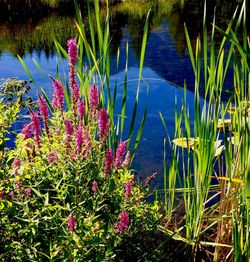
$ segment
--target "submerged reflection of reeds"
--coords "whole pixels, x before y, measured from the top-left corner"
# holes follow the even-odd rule
[[[110,26],[112,40],[110,48],[114,53],[120,45],[120,42],[123,36],[124,28],[126,28],[131,38],[132,45],[136,54],[139,56],[143,32],[144,24],[148,11],[151,10],[150,20],[149,33],[159,28],[165,20],[168,24],[168,29],[175,45],[175,47],[180,56],[184,55],[186,48],[186,43],[183,24],[186,23],[191,37],[194,42],[201,29],[202,23],[203,1],[193,0],[189,1],[185,0],[162,0],[141,2],[140,0],[134,1],[130,0],[110,5],[110,11],[111,15]],[[39,52],[44,51],[47,56],[51,55],[55,52],[54,45],[54,38],[63,45],[69,37],[78,34],[74,24],[74,13],[70,7],[67,11],[62,13],[59,9],[56,11],[42,16],[42,12],[32,16],[23,16],[22,11],[18,12],[13,16],[6,17],[2,17],[0,23],[0,55],[4,50],[15,56],[18,54],[22,56],[26,53]],[[230,18],[236,5],[236,1],[219,1],[214,0],[208,1],[207,12],[208,21],[211,22],[214,11],[214,7],[217,6],[216,18],[218,25],[226,24]],[[50,1],[43,0],[39,1],[45,6],[50,2],[50,7],[55,7],[62,6],[68,1]],[[101,15],[105,22],[106,8],[103,4],[101,11]],[[30,6],[38,4],[31,1],[24,1],[26,4],[30,2]],[[14,1],[7,1],[13,5]],[[87,26],[87,18],[83,18],[86,23]],[[16,9],[18,2],[16,1]]]

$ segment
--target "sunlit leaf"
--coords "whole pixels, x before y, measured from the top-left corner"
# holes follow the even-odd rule
[[[215,178],[219,180],[230,181],[236,183],[241,183],[241,185],[244,181],[241,179],[234,178],[222,177],[217,177],[213,176],[211,177]]]
[[[216,157],[220,156],[225,147],[224,145],[217,147],[215,151],[215,157]]]
[[[194,144],[198,142],[198,141],[197,137],[196,139],[192,138],[188,138],[182,137],[184,138],[177,138],[171,141],[174,143],[174,144],[180,147],[185,148],[193,148]]]
[[[228,128],[231,124],[232,123],[231,119],[218,119],[217,128],[220,129],[225,128],[223,127],[227,128],[226,127]]]

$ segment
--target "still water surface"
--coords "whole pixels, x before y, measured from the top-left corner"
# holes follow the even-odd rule
[[[159,117],[159,111],[163,114],[168,127],[169,134],[173,137],[174,127],[174,116],[175,104],[179,109],[183,98],[183,83],[185,78],[188,87],[187,98],[191,116],[193,111],[192,105],[193,97],[193,83],[194,79],[186,45],[183,26],[186,21],[193,44],[201,31],[203,14],[203,1],[195,0],[190,1],[180,0],[160,0],[153,3],[131,3],[124,2],[111,7],[110,30],[112,38],[111,47],[112,54],[111,59],[111,83],[115,83],[117,78],[121,92],[123,84],[126,55],[125,48],[127,41],[129,45],[128,72],[128,104],[127,117],[131,117],[137,83],[139,60],[144,24],[147,13],[151,7],[150,27],[143,73],[144,80],[141,85],[139,102],[137,128],[141,119],[145,105],[148,104],[148,115],[142,138],[134,163],[134,168],[144,176],[154,172],[158,173],[155,183],[162,183],[163,141],[166,136],[166,132]],[[47,93],[51,96],[53,89],[48,74],[55,76],[56,64],[60,62],[60,73],[67,72],[67,64],[66,60],[60,61],[55,51],[53,41],[55,37],[64,47],[67,39],[78,34],[74,25],[74,14],[65,15],[52,13],[44,16],[30,17],[1,17],[0,22],[0,78],[15,77],[22,79],[29,79],[16,57],[18,53],[28,66],[39,87],[43,87]],[[218,25],[225,27],[232,15],[237,1],[208,1],[208,20],[211,21],[215,5],[217,6],[216,17]],[[116,52],[119,47],[121,55],[119,70],[115,70],[116,60]],[[33,58],[39,63],[46,77],[42,76],[33,63]],[[39,90],[33,86],[29,94],[35,98]],[[148,85],[150,88],[148,97],[147,95]],[[105,10],[101,9],[104,18]],[[168,152],[168,162],[171,156]]]

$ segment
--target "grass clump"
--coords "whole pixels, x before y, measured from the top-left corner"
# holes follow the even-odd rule
[[[181,113],[176,112],[175,120],[176,126],[175,138],[171,144],[173,160],[170,166],[168,176],[165,168],[166,215],[167,219],[167,227],[161,229],[168,234],[173,234],[175,240],[183,243],[184,247],[181,253],[188,254],[194,259],[203,259],[217,261],[248,261],[250,256],[249,234],[250,230],[249,217],[250,219],[249,191],[250,145],[249,141],[250,133],[250,118],[249,103],[250,99],[249,70],[249,39],[246,33],[246,2],[244,2],[241,9],[234,15],[225,32],[217,27],[214,20],[210,44],[208,41],[206,25],[206,8],[204,14],[203,39],[198,36],[195,48],[192,48],[187,29],[185,29],[188,48],[195,78],[194,115],[194,121],[190,118],[187,102],[183,101]],[[233,65],[234,81],[233,79],[234,92],[226,103],[221,100],[224,89],[224,84],[230,65]],[[215,29],[224,35],[217,53],[215,49],[214,35]],[[239,34],[239,29],[243,27],[243,35]],[[200,97],[200,93],[204,94],[204,102]],[[179,200],[179,205],[176,205],[176,195]],[[178,214],[178,218],[172,214]]]

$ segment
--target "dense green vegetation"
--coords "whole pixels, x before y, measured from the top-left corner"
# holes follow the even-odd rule
[[[148,12],[140,44],[140,60],[138,82],[132,116],[126,124],[127,88],[127,60],[125,65],[121,107],[117,115],[117,86],[110,88],[110,31],[108,5],[105,17],[100,11],[98,1],[88,7],[88,29],[83,23],[80,10],[76,5],[76,27],[78,37],[69,41],[67,50],[56,40],[55,45],[58,55],[66,57],[69,62],[69,78],[63,84],[58,74],[52,80],[55,88],[52,102],[42,90],[38,100],[39,116],[34,107],[28,105],[31,120],[17,137],[15,150],[5,150],[5,137],[20,108],[20,99],[10,105],[1,100],[0,139],[1,152],[0,209],[1,259],[6,260],[29,260],[118,261],[184,261],[222,261],[249,261],[250,255],[250,74],[249,66],[250,42],[247,32],[247,14],[246,1],[237,10],[225,29],[218,28],[215,15],[211,31],[207,27],[206,7],[203,16],[202,36],[192,43],[188,27],[184,28],[189,55],[195,78],[194,93],[194,116],[190,116],[186,96],[186,83],[184,82],[184,100],[180,111],[175,112],[175,136],[170,138],[163,114],[159,116],[167,131],[163,147],[171,147],[172,162],[167,166],[165,154],[163,180],[164,188],[158,189],[152,202],[147,202],[149,178],[142,185],[136,182],[130,166],[141,138],[147,115],[146,107],[138,129],[135,128],[141,83],[148,33],[152,21]],[[228,101],[221,101],[230,64],[233,64],[233,91]],[[19,55],[20,61],[31,78],[33,77]],[[220,42],[216,43],[216,32],[221,35]],[[83,70],[85,56],[87,60],[87,70]],[[125,2],[119,8],[129,9]],[[123,133],[128,127],[127,138]],[[199,97],[203,93],[204,101]],[[120,54],[118,50],[117,65]]]

